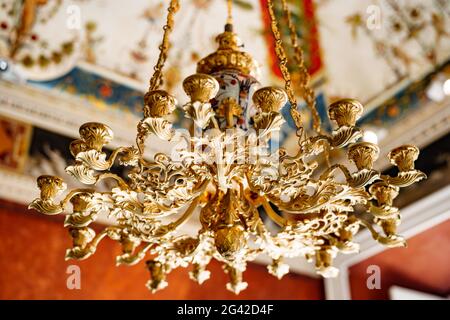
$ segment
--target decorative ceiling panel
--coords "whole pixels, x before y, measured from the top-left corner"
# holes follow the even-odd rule
[[[0,114],[45,129],[56,132],[58,136],[77,136],[75,128],[87,119],[104,121],[119,133],[115,140],[121,142],[130,140],[142,111],[142,98],[158,54],[167,1],[157,0],[68,0],[26,0],[22,1],[0,0],[0,57],[9,61],[10,69],[1,79],[12,80],[24,94],[11,96],[11,86],[0,86],[1,96]],[[365,104],[366,112],[360,124],[381,127],[392,126],[412,111],[431,104],[425,92],[438,73],[450,73],[450,2],[441,0],[408,1],[374,0],[295,0],[289,1],[310,72],[317,91],[317,105],[324,124],[329,125],[327,111],[328,100],[346,96],[359,99]],[[172,48],[165,71],[165,87],[176,95],[181,104],[188,99],[180,87],[182,79],[195,72],[195,62],[216,49],[214,37],[222,31],[226,18],[226,0],[183,0],[181,10],[177,13],[172,41]],[[234,0],[235,29],[245,44],[245,49],[260,63],[260,78],[264,85],[282,85],[265,8],[267,0]],[[283,113],[287,121],[282,132],[282,138],[288,145],[293,123],[285,107]],[[295,84],[298,77],[295,64],[289,63]],[[282,23],[281,28],[285,41],[289,41],[287,26]],[[311,120],[309,113],[302,110],[303,119],[307,125]],[[40,91],[39,100],[43,105],[35,104],[35,90]],[[279,5],[275,7],[275,14],[282,15]]]
[[[318,2],[317,14],[319,21],[322,48],[327,72],[327,93],[332,96],[351,96],[364,102],[374,100],[385,93],[391,88],[399,84],[418,80],[448,60],[450,55],[450,2],[438,0],[399,0],[324,0]]]

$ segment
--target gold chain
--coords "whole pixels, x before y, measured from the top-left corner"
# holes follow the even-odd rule
[[[279,68],[285,82],[285,87],[291,107],[290,112],[297,129],[300,130],[302,127],[301,115],[297,109],[297,102],[291,83],[292,83],[291,78],[289,71],[287,67],[287,57],[284,49],[282,40],[280,32],[277,23],[276,17],[274,11],[273,4],[272,0],[267,0],[267,6],[269,14],[271,21],[271,28],[275,41],[275,50],[277,57],[279,60]]]
[[[286,0],[282,0],[282,4],[285,18],[289,28],[290,34],[291,44],[294,50],[294,60],[297,65],[299,69],[300,76],[299,81],[300,81],[299,85],[301,89],[301,93],[312,115],[313,124],[313,128],[317,133],[321,134],[321,121],[316,105],[316,99],[314,91],[310,88],[310,76],[307,68],[305,64],[303,52],[301,48],[298,44],[298,39],[296,29],[291,17],[291,13]]]
[[[228,14],[227,19],[227,24],[233,24],[232,9],[232,1],[234,0],[227,0],[227,10]]]
[[[169,39],[170,33],[172,32],[174,24],[174,14],[178,11],[180,7],[179,0],[171,0],[169,5],[166,23],[163,28],[164,32],[162,42],[159,47],[160,53],[157,62],[154,67],[154,73],[151,78],[150,81],[149,91],[152,91],[158,89],[162,82],[162,70],[166,61],[168,55],[168,51],[170,46]]]

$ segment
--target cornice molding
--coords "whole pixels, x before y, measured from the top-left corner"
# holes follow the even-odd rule
[[[90,104],[88,100],[72,96],[66,93],[54,90],[45,92],[28,85],[18,85],[3,81],[0,81],[0,114],[15,119],[43,128],[68,137],[79,138],[79,127],[86,122],[98,121],[110,126],[115,134],[112,142],[110,143],[111,147],[116,147],[132,145],[135,143],[136,129],[136,125],[141,119],[131,114],[118,111],[108,111]],[[146,154],[149,158],[156,151],[160,152],[165,150],[157,138],[153,137],[149,137],[148,149]],[[158,145],[158,149],[154,148]],[[166,150],[170,150],[168,146]]]

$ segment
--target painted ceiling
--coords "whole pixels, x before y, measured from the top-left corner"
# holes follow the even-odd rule
[[[0,62],[9,69],[0,73],[0,167],[29,176],[36,176],[44,172],[64,175],[63,168],[70,157],[67,150],[68,143],[76,136],[76,128],[86,121],[103,121],[112,127],[119,143],[132,143],[135,125],[142,113],[142,100],[157,57],[166,15],[167,0],[0,0]],[[450,2],[445,0],[291,0],[289,2],[316,91],[319,111],[325,125],[329,126],[326,109],[329,102],[341,97],[356,98],[365,104],[366,110],[361,123],[389,127],[409,112],[427,105],[429,100],[425,93],[436,72],[450,72]],[[175,22],[167,64],[164,70],[164,87],[182,102],[188,100],[181,87],[182,79],[195,72],[197,61],[216,49],[215,36],[222,32],[226,19],[226,0],[182,0]],[[260,63],[260,82],[264,85],[282,85],[266,10],[267,0],[234,0],[234,24],[246,50]],[[289,63],[295,86],[298,77],[295,64]],[[286,142],[293,131],[288,122],[283,134]],[[280,25],[285,41],[290,41],[286,24]],[[302,109],[305,122],[310,121],[309,113]],[[278,0],[276,14],[282,19]],[[0,192],[14,193],[10,187],[2,191],[0,186]]]
[[[311,73],[315,75],[326,74],[324,89],[330,96],[352,96],[366,103],[401,80],[419,78],[448,59],[450,52],[450,4],[444,0],[316,0],[290,1],[303,45],[309,59]],[[82,63],[88,70],[144,91],[157,57],[162,25],[165,21],[166,1],[156,0],[134,0],[125,2],[120,0],[25,0],[23,8],[20,1],[2,0],[0,18],[0,55],[16,61],[18,72],[29,80],[48,81],[62,77]],[[166,86],[183,99],[184,94],[180,89],[180,81],[188,75],[194,73],[196,61],[215,49],[214,37],[222,31],[226,16],[226,0],[184,0],[177,15],[166,72]],[[245,45],[245,50],[252,54],[261,65],[261,81],[265,84],[277,83],[279,76],[270,38],[268,19],[265,10],[266,0],[235,0],[234,16],[236,29]]]

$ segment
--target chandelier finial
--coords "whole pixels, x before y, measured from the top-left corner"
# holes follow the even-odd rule
[[[250,54],[239,49],[242,47],[242,41],[233,30],[233,25],[227,21],[224,32],[220,34],[216,37],[216,42],[218,45],[218,49],[198,62],[197,67],[197,73],[211,74],[218,71],[229,70],[235,70],[240,72],[245,75],[256,75],[257,71],[257,64]]]

